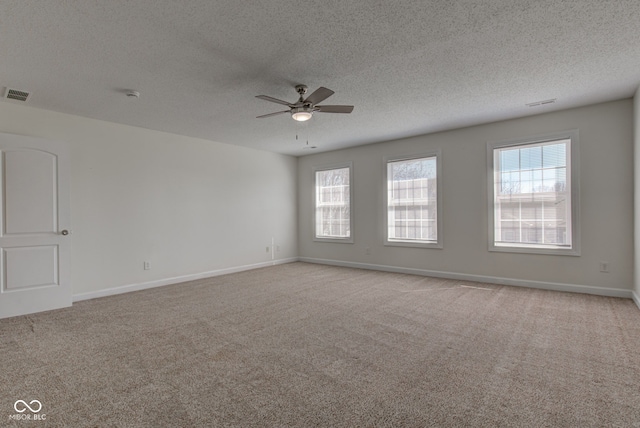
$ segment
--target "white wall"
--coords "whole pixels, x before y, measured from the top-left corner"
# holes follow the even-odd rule
[[[613,102],[377,144],[306,156],[298,159],[299,231],[299,255],[304,260],[337,260],[354,264],[380,265],[446,273],[486,279],[508,279],[507,283],[536,285],[545,288],[568,289],[630,297],[633,284],[633,108],[632,99]],[[579,257],[488,252],[488,221],[486,143],[550,133],[570,129],[579,129],[581,181],[580,179],[581,253]],[[419,153],[438,149],[442,152],[444,223],[444,249],[403,248],[383,246],[383,157]],[[353,160],[354,170],[354,244],[313,242],[313,166]],[[599,273],[599,261],[610,262],[610,273]],[[369,246],[371,255],[364,254]]]
[[[634,300],[640,308],[640,86],[635,93],[633,114],[634,118],[634,185],[634,206],[635,204],[634,217],[635,222],[634,237],[635,248],[634,255]]]
[[[7,103],[0,103],[0,132],[11,133],[69,142],[71,155],[72,278],[73,295],[92,295],[97,291],[270,262],[272,255],[265,251],[274,236],[280,249],[275,259],[295,258],[297,254],[296,226],[296,159],[292,157],[58,113]],[[145,259],[151,262],[151,270],[142,270]]]

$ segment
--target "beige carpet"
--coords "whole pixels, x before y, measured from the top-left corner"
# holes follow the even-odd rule
[[[81,302],[68,309],[0,321],[0,426],[33,427],[224,427],[425,427],[429,426],[518,427],[640,427],[640,312],[631,300],[454,281],[300,263],[294,263],[133,293]],[[40,400],[45,421],[13,420],[15,400],[32,401]]]

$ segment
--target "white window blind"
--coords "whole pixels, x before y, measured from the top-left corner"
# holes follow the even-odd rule
[[[351,222],[350,201],[351,197],[350,184],[350,167],[325,170],[318,170],[315,174],[316,192],[315,233],[316,238],[326,238],[343,239],[351,237]]]
[[[568,249],[572,248],[571,148],[571,138],[529,144],[513,145],[494,149],[494,246],[515,246],[535,248]]]
[[[438,242],[438,229],[437,160],[436,156],[388,161],[387,163],[387,241],[391,243],[396,242],[432,243]]]

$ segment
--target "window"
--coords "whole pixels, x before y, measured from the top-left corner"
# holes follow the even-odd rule
[[[577,131],[564,134],[515,142],[489,144],[489,158],[491,174],[490,227],[490,249],[496,251],[512,251],[578,255],[577,214],[578,196],[577,155]]]
[[[432,247],[441,248],[441,204],[439,200],[439,170],[438,153],[413,157],[391,158],[386,160],[386,180],[387,184],[386,197],[386,245]]]
[[[316,168],[315,173],[315,239],[320,240],[329,240],[337,242],[353,242],[351,201],[351,177],[352,165],[349,163],[335,168],[325,169]]]

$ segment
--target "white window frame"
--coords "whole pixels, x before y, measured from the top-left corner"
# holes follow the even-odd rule
[[[351,161],[327,165],[313,167],[313,222],[312,228],[313,234],[313,241],[320,242],[345,243],[352,244],[354,243],[354,198],[353,162]],[[349,171],[349,215],[349,223],[350,221],[349,229],[350,233],[348,237],[332,237],[318,236],[316,228],[317,226],[316,218],[317,210],[317,181],[316,183],[317,172],[339,169],[343,169],[348,167]]]
[[[488,225],[489,251],[498,252],[521,253],[578,256],[580,255],[580,211],[579,186],[580,182],[579,147],[579,137],[578,130],[569,130],[563,132],[553,133],[512,140],[487,143],[488,187]],[[495,181],[494,150],[508,147],[525,146],[531,144],[537,144],[569,139],[569,173],[566,179],[570,186],[571,206],[570,218],[571,222],[571,245],[566,247],[558,247],[550,245],[538,244],[505,243],[495,244]]]
[[[413,155],[395,156],[384,158],[383,170],[384,178],[383,200],[384,202],[384,246],[409,247],[443,249],[443,227],[442,178],[442,158],[441,151],[437,150]],[[409,240],[389,239],[388,210],[388,193],[389,189],[388,164],[392,162],[403,161],[407,161],[425,158],[435,158],[436,162],[436,201],[437,205],[436,212],[436,229],[437,239],[434,241],[417,241]]]

